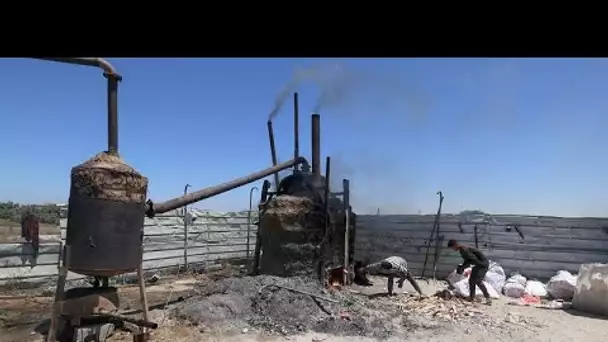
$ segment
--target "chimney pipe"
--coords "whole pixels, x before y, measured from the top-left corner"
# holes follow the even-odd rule
[[[321,174],[321,161],[320,156],[321,158],[320,137],[320,114],[312,114],[311,118],[312,120],[312,161],[311,159],[312,167],[312,173],[317,176]]]
[[[278,163],[275,143],[274,136],[272,121],[268,119],[267,126],[268,130],[272,162],[273,166],[277,166]],[[278,190],[279,184],[279,176],[278,172],[274,174],[275,186],[275,190]]]
[[[299,156],[299,105],[298,94],[296,91],[294,94],[294,159],[297,159]],[[294,166],[294,170],[297,170],[298,166],[296,166],[298,165]]]

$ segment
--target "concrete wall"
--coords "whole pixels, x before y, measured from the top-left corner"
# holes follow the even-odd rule
[[[188,246],[188,258],[189,264],[210,264],[229,259],[241,259],[247,257],[247,234],[248,224],[247,211],[223,213],[197,210],[193,208],[189,213],[197,219],[189,227]],[[33,251],[30,245],[23,243],[0,243],[0,283],[23,281],[29,282],[38,281],[47,281],[57,276],[60,244],[65,237],[66,218],[62,218],[60,224],[61,236],[41,236],[41,245],[38,258],[33,258]],[[151,270],[183,265],[184,261],[184,227],[182,210],[177,210],[166,214],[160,215],[153,219],[146,218],[144,229],[144,269]],[[254,253],[256,226],[251,225],[249,244],[250,256]],[[77,279],[83,276],[70,273],[68,279]],[[257,221],[257,213],[252,213],[252,222]]]
[[[543,279],[553,276],[556,271],[564,269],[577,274],[580,264],[599,262],[608,263],[608,218],[571,218],[504,215],[442,215],[439,235],[444,237],[437,267],[437,277],[444,277],[461,262],[459,254],[444,247],[449,239],[455,239],[469,245],[475,245],[474,226],[478,227],[478,246],[491,259],[500,263],[507,273],[517,271],[528,277]],[[369,259],[376,260],[392,255],[404,256],[415,274],[421,275],[426,251],[425,247],[433,227],[434,215],[397,215],[365,216],[357,216],[357,235],[355,245],[355,259],[360,260]],[[424,276],[432,276],[434,248],[430,248],[429,258]],[[525,238],[520,237],[513,225],[518,226]]]

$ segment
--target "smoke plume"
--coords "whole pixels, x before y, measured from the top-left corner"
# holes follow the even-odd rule
[[[323,107],[344,103],[353,86],[357,84],[356,79],[351,73],[346,72],[346,70],[341,64],[324,64],[320,65],[315,65],[306,68],[297,66],[291,78],[280,91],[275,100],[274,106],[269,115],[269,120],[273,120],[278,114],[287,100],[294,91],[295,93],[302,84],[310,83],[318,87],[319,91],[319,95],[316,101],[314,112],[318,112]]]
[[[349,68],[339,63],[296,68],[291,77],[276,97],[274,106],[269,116],[270,121],[277,116],[285,102],[302,86],[312,85],[319,92],[312,111],[316,113],[341,112],[349,113],[349,119],[346,123],[351,122],[357,114],[362,116],[358,119],[368,120],[370,116],[363,112],[370,109],[376,119],[384,113],[391,116],[384,119],[402,122],[397,116],[407,116],[417,121],[426,117],[430,102],[428,97],[420,85],[408,79],[404,80],[393,74],[381,74],[365,70]],[[325,156],[329,152],[332,158],[331,187],[333,191],[341,191],[343,178],[351,179],[351,203],[359,211],[376,213],[379,209],[382,213],[395,212],[411,212],[417,209],[415,201],[404,202],[399,193],[411,189],[414,179],[405,176],[408,172],[398,165],[387,155],[383,155],[381,147],[369,145],[370,151],[359,151],[354,155],[337,151],[324,151]],[[373,137],[368,137],[370,142],[374,141]],[[398,187],[402,191],[394,191]],[[365,134],[375,134],[370,131]]]

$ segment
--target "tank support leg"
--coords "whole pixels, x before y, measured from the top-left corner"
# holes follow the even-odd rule
[[[140,293],[140,300],[141,300],[143,320],[147,322],[148,321],[148,305],[146,291],[145,287],[145,283],[143,271],[143,260],[141,260],[137,271]],[[145,328],[141,328],[142,335],[146,333]]]
[[[61,318],[61,314],[59,304],[63,300],[65,291],[65,284],[68,272],[67,268],[64,263],[60,261],[59,272],[54,301],[51,312],[51,317],[49,330],[48,330],[46,342],[55,342],[60,318]],[[65,256],[65,251],[64,253],[59,252]],[[62,259],[60,256],[60,260]]]

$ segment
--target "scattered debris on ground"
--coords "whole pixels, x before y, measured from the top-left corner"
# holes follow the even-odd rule
[[[544,310],[534,307],[512,306],[505,297],[497,300],[491,306],[467,302],[454,296],[455,292],[448,290],[446,282],[420,281],[423,292],[430,295],[437,292],[437,296],[419,298],[407,284],[393,296],[386,296],[386,279],[371,277],[375,285],[368,287],[349,286],[338,291],[323,289],[316,280],[306,277],[285,278],[270,276],[254,276],[218,278],[192,274],[189,278],[171,280],[161,277],[156,284],[147,287],[151,308],[149,319],[160,326],[152,332],[153,339],[161,341],[194,342],[200,339],[241,342],[253,340],[268,341],[307,341],[318,339],[328,342],[349,341],[368,342],[381,340],[407,342],[420,340],[441,342],[448,341],[456,342],[474,340],[557,342],[577,340],[604,341],[608,338],[608,322],[575,316],[563,310]],[[29,298],[26,305],[24,299],[6,300],[2,308],[7,315],[0,315],[0,320],[9,339],[0,338],[0,341],[39,341],[40,335],[31,328],[23,331],[17,320],[40,326],[40,320],[48,318],[49,298],[39,298],[37,307]],[[139,293],[135,287],[120,288],[121,302],[127,304],[133,316],[139,318],[137,301]],[[117,330],[108,341],[131,341],[131,334]],[[25,311],[24,305],[35,309]],[[17,317],[19,311],[27,316]]]
[[[283,335],[292,335],[307,331],[324,332],[347,336],[364,336],[376,338],[384,338],[402,333],[404,327],[412,329],[422,327],[430,329],[439,326],[414,317],[399,314],[403,311],[399,306],[389,305],[379,300],[371,300],[364,296],[353,294],[347,291],[331,292],[320,287],[317,281],[304,277],[284,278],[269,276],[257,276],[221,280],[198,289],[199,295],[174,305],[171,310],[171,316],[197,326],[203,331],[216,330],[220,324],[224,333],[231,333],[241,332],[245,329],[263,331]]]

